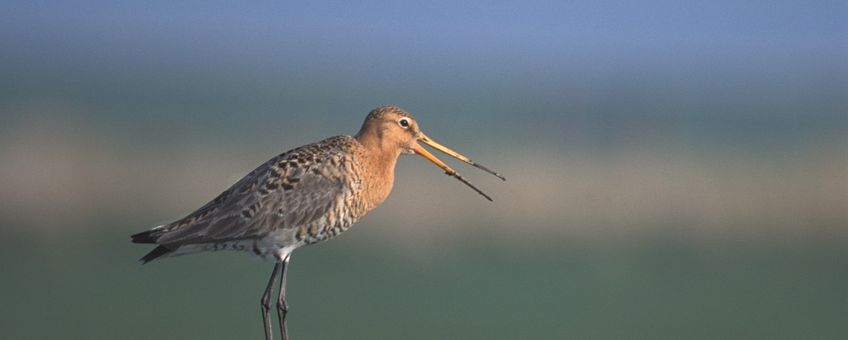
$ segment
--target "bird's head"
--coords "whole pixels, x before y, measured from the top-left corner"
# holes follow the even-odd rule
[[[358,140],[365,142],[373,148],[378,148],[382,151],[388,154],[413,153],[420,135],[422,135],[415,119],[407,112],[396,106],[387,105],[376,108],[370,112],[366,118],[360,131],[357,135]]]
[[[372,148],[377,148],[383,153],[395,157],[402,153],[415,154],[422,156],[442,169],[445,173],[458,179],[491,201],[490,197],[472,185],[454,170],[421,146],[420,142],[466,163],[481,169],[505,181],[503,176],[477,163],[457,152],[432,140],[420,130],[418,123],[410,114],[397,106],[385,105],[372,110],[367,116],[363,125],[356,138],[365,145]]]

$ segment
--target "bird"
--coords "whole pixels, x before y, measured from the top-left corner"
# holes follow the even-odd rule
[[[209,202],[181,219],[132,235],[132,243],[155,244],[155,248],[139,260],[143,263],[166,257],[212,251],[229,250],[247,252],[266,260],[273,260],[275,265],[260,301],[265,340],[273,340],[270,311],[272,290],[279,276],[276,306],[281,339],[288,339],[286,319],[288,308],[286,301],[287,272],[292,252],[297,248],[327,240],[349,229],[352,225],[386,200],[393,188],[395,167],[400,154],[415,154],[425,158],[490,201],[491,197],[473,185],[457,172],[420,145],[426,145],[506,181],[505,177],[435,141],[423,133],[412,115],[398,106],[382,105],[370,111],[357,134],[335,136],[281,153],[257,167]]]

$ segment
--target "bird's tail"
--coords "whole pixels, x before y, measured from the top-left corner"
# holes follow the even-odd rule
[[[151,244],[156,242],[161,235],[161,230],[155,229],[151,229],[153,230],[148,230],[137,234],[131,235],[132,242],[135,243]]]
[[[174,251],[166,246],[160,245],[155,248],[140,259],[143,265],[155,259],[173,252]]]
[[[153,244],[157,243],[158,239],[163,235],[163,230],[155,227],[154,229],[131,235],[131,239],[133,243]],[[143,263],[147,263],[155,259],[170,253],[176,250],[166,245],[159,245],[139,260]]]

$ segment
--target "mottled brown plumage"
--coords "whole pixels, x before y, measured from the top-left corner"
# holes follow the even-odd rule
[[[382,106],[370,111],[356,136],[336,136],[282,153],[261,165],[208,203],[181,219],[132,236],[133,243],[154,243],[159,246],[142,258],[145,263],[160,257],[186,254],[204,251],[229,250],[247,251],[264,258],[274,258],[278,262],[263,298],[263,312],[267,339],[271,337],[268,315],[269,293],[278,270],[282,267],[281,290],[278,306],[283,336],[285,340],[285,270],[292,251],[301,246],[326,240],[346,230],[387,198],[393,186],[395,166],[400,153],[418,154],[428,159],[487,198],[491,199],[474,187],[452,169],[433,156],[419,145],[420,141],[461,160],[503,178],[463,156],[431,140],[423,134],[410,114],[395,106]]]
[[[294,248],[325,239],[345,230],[368,211],[366,203],[363,199],[363,174],[366,170],[362,167],[363,148],[352,136],[337,136],[288,151],[271,159],[251,172],[213,200],[189,215],[172,223],[155,228],[145,235],[156,239],[156,243],[168,250],[171,256],[206,250],[247,250],[263,257],[274,256],[280,261]],[[145,257],[145,262],[154,259]]]

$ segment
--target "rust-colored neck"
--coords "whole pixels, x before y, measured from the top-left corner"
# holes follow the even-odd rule
[[[392,189],[394,180],[394,172],[397,161],[400,154],[400,148],[383,140],[377,131],[366,131],[366,127],[364,127],[355,137],[362,147],[360,155],[364,169],[362,178],[365,190],[364,197],[369,206],[369,210],[374,208],[383,202],[388,196]]]

